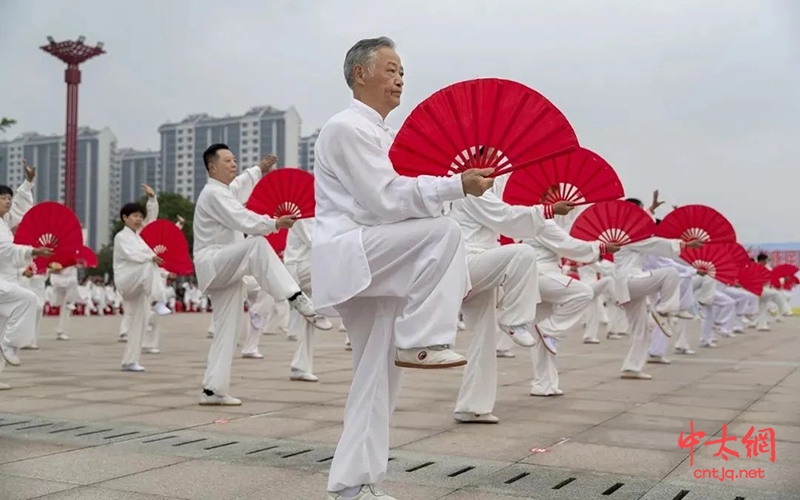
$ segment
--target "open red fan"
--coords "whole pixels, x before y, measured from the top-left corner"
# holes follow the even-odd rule
[[[737,244],[726,244],[733,256],[739,267],[742,267],[751,263],[753,263],[746,249],[740,244],[736,243]]]
[[[782,288],[785,290],[791,291],[795,286],[800,285],[800,279],[793,275],[783,278],[783,284]]]
[[[540,204],[553,204],[559,201],[568,201],[578,205],[618,199],[624,196],[624,190],[617,174],[611,166],[598,155],[584,148],[578,148],[569,153],[548,159],[529,168],[517,170],[510,175],[504,190],[503,198],[508,204],[530,206]]]
[[[574,131],[564,115],[541,94],[518,82],[494,78],[482,78],[457,83],[441,89],[416,106],[407,118],[394,139],[389,155],[395,170],[401,175],[415,177],[421,175],[446,176],[472,168],[495,168],[495,176],[538,163],[548,158],[567,153],[579,145]]]
[[[586,241],[598,241],[618,245],[624,245],[644,240],[653,236],[656,226],[651,217],[642,209],[633,203],[619,200],[596,203],[583,211],[576,219],[569,233],[574,237]]]
[[[765,266],[751,262],[740,269],[737,282],[741,287],[753,293],[758,296],[762,295],[765,283],[769,280],[770,274]]]
[[[15,233],[14,242],[21,245],[27,245],[35,247],[48,247],[54,252],[50,258],[38,257],[35,261],[37,272],[43,274],[50,263],[71,258],[79,248],[83,246],[83,236],[80,223],[76,215],[68,207],[56,202],[42,202],[32,207],[23,217]]]
[[[678,239],[685,241],[699,240],[708,243],[721,243],[736,242],[736,234],[732,225],[722,214],[710,207],[702,205],[687,205],[678,208],[667,214],[658,226],[657,235],[665,238]]]
[[[314,183],[313,174],[297,168],[282,168],[271,171],[262,177],[253,190],[246,204],[247,208],[259,214],[277,218],[288,215],[293,215],[299,218],[305,218],[314,217],[315,204]]]
[[[732,285],[735,283],[740,271],[741,266],[737,259],[738,252],[735,247],[740,245],[733,243],[725,243],[727,244],[709,245],[705,245],[700,248],[685,248],[681,253],[681,258],[685,261],[700,271],[704,271],[709,276],[726,285]]]
[[[71,255],[60,254],[52,258],[52,261],[58,263],[64,268],[80,264],[89,268],[95,268],[98,264],[98,257],[90,247],[82,246]]]
[[[190,256],[188,243],[182,231],[174,223],[166,219],[158,219],[146,225],[139,235],[164,262],[160,265],[166,270],[177,275],[191,275],[193,271],[193,265]]]
[[[785,278],[794,277],[800,270],[798,267],[792,264],[784,264],[774,267],[770,273],[770,284],[775,288],[782,288],[783,284],[781,280]]]

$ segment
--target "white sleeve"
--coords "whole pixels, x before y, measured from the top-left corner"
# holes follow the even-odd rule
[[[678,258],[683,247],[683,241],[676,239],[668,239],[657,237],[651,237],[651,238],[638,242],[627,245],[623,248],[627,250],[632,250],[640,253],[670,258]]]
[[[158,219],[159,211],[159,206],[157,196],[149,197],[148,198],[145,206],[146,216],[143,222],[142,227]]]
[[[572,237],[558,225],[554,223],[548,223],[544,231],[535,238],[539,244],[548,248],[560,256],[581,263],[591,263],[596,262],[604,251],[603,244],[599,242],[587,242]]]
[[[229,186],[231,192],[236,200],[245,205],[254,188],[262,177],[260,166],[254,166],[246,170],[232,181]]]
[[[212,219],[224,226],[239,232],[251,235],[266,235],[276,231],[276,221],[265,215],[260,215],[250,210],[228,193],[220,192],[220,196],[211,196],[203,197],[203,204],[200,208]]]
[[[542,233],[545,229],[547,219],[552,217],[552,207],[539,205],[532,207],[512,205],[507,204],[490,189],[480,197],[470,197],[460,201],[462,210],[476,221],[498,233],[514,239],[525,239],[532,238]]]
[[[9,229],[14,229],[20,222],[28,210],[32,208],[34,203],[33,194],[33,189],[34,185],[30,182],[26,180],[18,187],[12,198],[12,205],[9,214]]]

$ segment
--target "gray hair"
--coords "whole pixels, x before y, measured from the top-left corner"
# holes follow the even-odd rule
[[[395,42],[388,37],[382,36],[381,37],[369,39],[363,39],[359,41],[352,47],[347,52],[344,63],[344,74],[346,82],[349,88],[353,89],[354,85],[354,71],[355,67],[360,65],[369,73],[373,72],[376,53],[379,49],[384,48],[395,49]]]

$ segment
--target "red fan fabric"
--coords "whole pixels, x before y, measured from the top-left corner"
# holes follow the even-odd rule
[[[705,243],[732,243],[737,241],[735,230],[732,225],[722,214],[710,207],[702,205],[687,205],[678,208],[667,214],[658,226],[657,235],[665,238],[678,239],[685,241],[699,240]]]
[[[76,251],[83,246],[83,236],[80,223],[76,215],[68,207],[56,202],[42,202],[32,207],[23,217],[15,233],[14,242],[21,245],[27,245],[35,247],[48,247],[53,251],[53,255],[48,258],[40,257],[35,260],[38,274],[43,274],[50,263],[68,259],[74,256]]]
[[[531,206],[539,204],[553,204],[560,201],[568,201],[578,205],[618,199],[624,197],[624,190],[618,175],[610,165],[596,153],[584,148],[578,148],[569,153],[548,159],[529,168],[517,170],[510,175],[504,190],[503,198],[508,204]]]
[[[97,267],[98,263],[98,258],[94,251],[90,247],[82,246],[76,253],[76,260],[83,263],[86,267],[93,268]]]
[[[769,279],[770,275],[769,270],[767,270],[765,266],[752,262],[741,268],[736,282],[743,288],[753,293],[758,296],[762,295],[764,286]]]
[[[770,284],[775,288],[782,288],[783,284],[782,279],[794,276],[796,274],[800,271],[800,268],[792,264],[784,264],[774,267],[770,273]]]
[[[573,237],[586,241],[599,241],[609,244],[624,245],[644,240],[653,236],[656,226],[651,217],[642,209],[630,202],[617,200],[595,204],[589,207],[578,216],[573,224],[570,233]]]
[[[180,275],[189,275],[193,273],[193,266],[189,251],[188,243],[184,234],[174,223],[166,219],[158,219],[148,224],[142,229],[140,236],[160,258],[165,261],[160,266],[172,273]]]
[[[685,248],[681,253],[681,258],[688,263],[697,269],[707,273],[707,275],[726,285],[734,285],[741,269],[740,263],[737,260],[736,243],[727,243],[729,244],[706,245],[700,248]]]
[[[314,183],[313,174],[297,168],[281,168],[269,172],[257,183],[246,204],[247,208],[259,214],[277,218],[288,215],[293,215],[299,218],[305,218],[314,217],[315,204]]]
[[[288,235],[288,229],[280,229],[279,231],[266,235],[266,237],[273,249],[281,260],[283,259],[283,255],[286,247]]]
[[[510,244],[514,244],[514,240],[512,238],[502,235],[500,235],[499,241],[501,246],[507,245]]]
[[[800,285],[800,278],[793,275],[783,278],[783,284],[782,288],[785,290],[791,291],[795,286]]]
[[[735,260],[740,267],[753,263],[746,249],[740,244],[736,243],[737,244],[728,244],[726,245],[730,250]]]
[[[441,89],[416,106],[397,133],[389,153],[394,168],[401,175],[415,177],[421,175],[446,176],[472,168],[495,168],[495,176],[538,163],[548,158],[569,152],[579,145],[574,131],[564,115],[549,101],[536,91],[518,82],[494,78],[484,78],[460,82]]]

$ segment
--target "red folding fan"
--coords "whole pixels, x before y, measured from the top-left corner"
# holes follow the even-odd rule
[[[288,233],[288,229],[283,228],[276,232],[266,235],[266,237],[273,249],[281,260],[283,259],[283,255],[287,244]]]
[[[503,198],[508,204],[530,206],[540,204],[553,204],[559,201],[568,201],[578,205],[619,199],[625,195],[621,181],[612,167],[598,155],[584,148],[578,148],[569,153],[548,159],[529,168],[517,170],[510,175],[504,190]]]
[[[82,246],[71,255],[58,255],[53,258],[53,262],[56,262],[64,268],[80,264],[89,268],[95,268],[98,264],[98,257],[90,247]]]
[[[472,168],[495,168],[495,176],[538,163],[548,158],[569,152],[579,145],[573,129],[563,114],[541,94],[522,84],[508,80],[493,78],[484,78],[460,82],[441,89],[420,103],[407,118],[394,139],[389,155],[395,170],[401,175],[415,177],[421,175],[445,176]]]
[[[70,259],[83,244],[83,236],[80,223],[76,215],[68,207],[56,202],[42,202],[32,207],[23,217],[15,232],[14,242],[21,245],[50,248],[53,252],[52,256],[47,258],[41,257],[35,259],[37,272],[44,273],[50,262],[58,262],[63,259]]]
[[[705,245],[700,248],[685,248],[681,253],[681,258],[688,263],[700,271],[704,271],[709,276],[726,285],[732,285],[735,283],[740,271],[740,265],[737,259],[736,243],[725,243],[727,244],[709,245]]]
[[[609,244],[624,245],[644,240],[653,236],[656,226],[651,217],[642,209],[630,202],[617,200],[594,204],[583,211],[576,219],[569,233],[574,237],[586,241],[599,241]]]
[[[737,283],[743,288],[753,293],[758,296],[762,295],[765,283],[769,280],[770,274],[765,266],[751,262],[740,269],[737,279]]]
[[[741,245],[736,243],[734,244],[726,244],[726,246],[734,257],[734,259],[739,267],[742,267],[752,262],[752,261],[746,249]]]
[[[262,177],[253,190],[246,204],[247,208],[259,214],[277,218],[288,215],[293,215],[299,218],[305,218],[314,217],[315,204],[314,183],[313,174],[297,168],[282,168],[271,171]]]
[[[791,291],[795,286],[800,285],[800,279],[793,275],[783,278],[783,284],[782,288],[785,290]]]
[[[771,270],[770,275],[770,284],[775,288],[782,288],[782,279],[792,277],[800,271],[800,268],[792,264],[783,264],[777,266]]]
[[[687,205],[678,208],[667,214],[658,226],[657,235],[665,238],[678,239],[685,241],[699,240],[705,243],[715,243],[736,242],[736,234],[732,225],[722,214],[710,207],[702,205]]]
[[[515,242],[513,239],[504,235],[500,235],[499,240],[500,245],[502,246],[510,244],[514,244]]]
[[[192,275],[193,267],[186,238],[181,230],[172,221],[165,219],[158,219],[146,225],[140,234],[142,238],[155,253],[164,261],[161,265],[165,270],[178,275]]]

